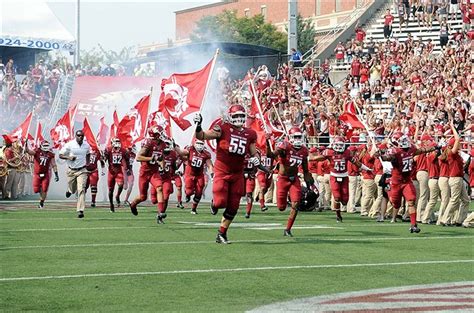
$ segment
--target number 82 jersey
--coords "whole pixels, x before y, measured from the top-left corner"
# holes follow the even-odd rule
[[[249,148],[251,144],[256,142],[257,136],[254,130],[246,128],[239,129],[229,123],[223,122],[219,122],[214,127],[214,131],[220,131],[221,135],[217,140],[216,158],[215,167],[216,171],[220,171],[224,173],[242,173],[245,166],[245,155],[251,153]]]

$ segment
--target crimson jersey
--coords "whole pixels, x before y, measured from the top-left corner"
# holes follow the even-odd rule
[[[176,165],[177,161],[179,158],[178,154],[173,150],[168,153],[164,154],[164,167],[162,172],[160,172],[160,175],[163,180],[171,180],[175,173]]]
[[[298,167],[302,164],[304,159],[307,159],[308,155],[308,150],[306,147],[302,147],[299,149],[297,149],[287,141],[282,141],[284,142],[279,143],[277,147],[279,150],[283,150],[284,154],[279,156],[279,162],[286,167],[294,167],[294,166]]]
[[[338,177],[348,177],[348,162],[353,160],[353,156],[351,151],[347,149],[342,153],[339,153],[328,149],[324,151],[324,155],[328,158],[330,162],[329,167],[331,176]]]
[[[392,150],[391,155],[395,158],[391,162],[393,167],[392,172],[392,183],[398,184],[401,183],[405,183],[411,181],[411,177],[414,166],[414,158],[417,148],[412,146],[406,151],[400,148],[396,148]]]
[[[241,173],[245,165],[245,156],[249,151],[250,145],[256,142],[257,136],[254,130],[246,128],[239,129],[229,123],[220,121],[214,126],[214,130],[220,130],[221,136],[216,140],[217,143],[215,169],[221,172],[230,174],[235,173]]]
[[[158,158],[159,158],[163,156],[163,152],[167,145],[163,142],[161,140],[159,144],[155,139],[146,139],[142,145],[142,149],[146,150],[145,151],[144,156],[149,157],[155,156],[153,157]],[[159,163],[155,160],[151,160],[153,161],[143,162],[142,163],[141,171],[150,172],[158,172],[159,168]]]
[[[49,151],[46,152],[39,149],[37,149],[33,157],[34,159],[34,174],[44,174],[49,175],[51,162],[54,158],[55,156],[53,152]]]
[[[133,165],[133,161],[134,162],[136,158],[136,154],[130,150],[128,150],[129,165],[129,169],[132,170]]]
[[[93,171],[97,170],[97,165],[100,159],[100,152],[94,149],[91,149],[90,152],[89,159],[89,163],[87,166],[87,170],[89,171]]]
[[[254,178],[257,171],[257,169],[251,161],[250,163],[250,158],[251,158],[250,154],[247,154],[245,157],[245,161],[244,174],[247,174],[249,177]]]
[[[260,161],[262,165],[270,171],[272,170],[273,164],[273,158],[267,155],[262,155]],[[263,171],[259,169],[258,169],[258,171]]]
[[[122,148],[118,150],[107,148],[104,153],[106,159],[109,165],[109,173],[118,174],[116,173],[121,173],[123,172],[122,163],[125,162],[126,164],[126,169],[128,166],[128,156],[125,149]]]
[[[211,159],[211,155],[209,151],[205,150],[201,151],[203,152],[198,152],[193,146],[186,148],[189,152],[189,154],[185,164],[186,165],[185,170],[185,174],[187,175],[198,176],[203,175],[204,168],[207,161],[207,160]]]

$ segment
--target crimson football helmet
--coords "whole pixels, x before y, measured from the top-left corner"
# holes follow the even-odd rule
[[[121,147],[121,142],[119,138],[116,137],[111,139],[111,144],[112,148],[116,149],[120,149]]]
[[[303,144],[303,134],[299,127],[294,126],[294,127],[291,128],[288,133],[289,137],[289,142],[297,149],[301,148],[301,147]]]
[[[345,151],[346,146],[343,138],[341,137],[336,137],[332,145],[335,152],[342,153]]]
[[[239,127],[243,127],[246,123],[246,120],[247,116],[245,108],[241,105],[236,104],[238,105],[233,105],[229,107],[228,111],[228,115],[230,123],[235,126],[241,128]]]
[[[49,151],[50,149],[50,144],[47,140],[43,140],[40,145],[40,149],[45,152]]]
[[[196,150],[196,151],[201,152],[204,150],[204,141],[200,140],[195,140],[194,145],[193,145]]]

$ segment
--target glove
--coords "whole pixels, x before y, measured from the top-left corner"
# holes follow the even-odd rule
[[[126,172],[127,177],[128,176],[131,176],[132,174],[132,172],[129,168]]]
[[[249,164],[250,162],[253,166],[258,167],[256,166],[260,165],[260,161],[258,157],[254,156],[255,157],[251,157],[249,160]]]
[[[105,173],[102,169],[101,174],[101,176],[105,176]]]
[[[183,175],[181,171],[177,171],[174,173],[178,176],[182,176]]]
[[[58,182],[59,180],[58,172],[53,173],[55,174],[55,182]]]
[[[202,122],[203,118],[202,120],[202,115],[199,113],[197,113],[194,117],[193,122],[194,120],[194,122],[197,126],[201,126]]]

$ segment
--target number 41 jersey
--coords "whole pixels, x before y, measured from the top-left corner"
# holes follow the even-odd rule
[[[229,174],[238,173],[242,173],[245,166],[245,155],[251,152],[249,148],[251,144],[256,142],[257,136],[254,130],[246,128],[239,129],[229,123],[223,122],[219,122],[214,126],[214,130],[221,132],[221,137],[217,139],[217,143],[215,167],[216,171],[218,171]]]

